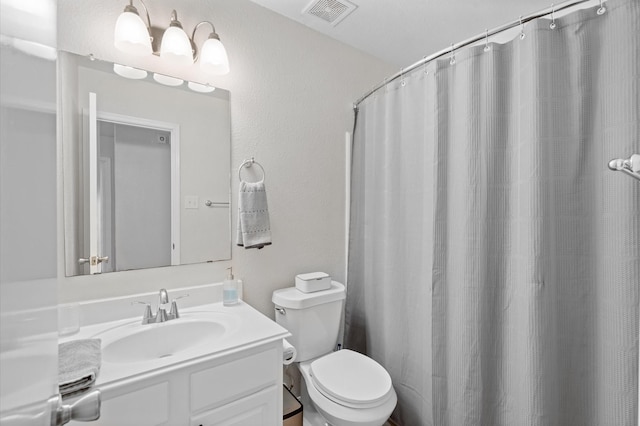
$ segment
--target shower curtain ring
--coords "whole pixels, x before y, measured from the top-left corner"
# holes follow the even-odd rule
[[[406,82],[404,78],[404,70],[405,69],[401,68],[400,73],[400,79],[401,85],[403,88],[406,84]]]
[[[485,31],[485,43],[484,52],[488,52],[492,49],[491,48],[489,45],[489,31],[487,28]]]
[[[455,54],[454,44],[451,45],[450,65],[454,65],[456,63]]]
[[[552,21],[549,26],[552,30],[556,28],[555,17],[554,12],[555,14],[555,7],[553,3],[551,6],[552,12],[551,10],[551,15]]]
[[[425,59],[428,57],[424,56],[423,55],[424,67],[424,72],[426,76],[427,74],[428,76],[429,72],[427,68],[428,61]]]
[[[597,9],[597,14],[599,15],[603,15],[606,11],[606,9],[603,4],[604,2],[604,0],[600,0],[600,6],[598,10]]]
[[[526,35],[524,32],[524,25],[522,16],[519,17],[521,29],[520,36],[519,36],[521,40],[524,40],[526,36]]]

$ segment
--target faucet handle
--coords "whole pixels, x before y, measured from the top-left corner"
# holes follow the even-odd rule
[[[154,321],[156,319],[155,318],[152,312],[150,304],[149,304],[145,302],[138,301],[134,301],[133,300],[132,305],[137,304],[141,304],[146,306],[142,321],[143,326],[144,325]]]
[[[179,315],[178,308],[176,301],[183,298],[188,297],[189,297],[189,294],[185,294],[185,295],[177,297],[172,301],[171,308],[169,314],[169,318],[174,319],[176,319],[180,317]]]

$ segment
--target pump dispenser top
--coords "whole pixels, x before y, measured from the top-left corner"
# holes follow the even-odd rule
[[[224,280],[223,285],[223,306],[229,306],[234,305],[238,303],[238,294],[237,283],[234,279],[232,271],[232,266],[226,269],[229,271],[227,279]]]

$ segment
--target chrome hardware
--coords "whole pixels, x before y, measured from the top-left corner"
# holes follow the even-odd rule
[[[259,167],[262,173],[262,178],[258,181],[260,182],[264,182],[266,175],[265,171],[262,165],[256,161],[255,160],[252,156],[250,160],[244,160],[242,164],[239,166],[238,171],[238,176],[240,181],[242,182],[243,180],[241,176],[241,172],[243,168],[244,167],[249,168],[255,165]]]
[[[167,313],[165,309],[159,306],[158,311],[155,317],[155,323],[159,323],[168,321],[169,319]]]
[[[180,317],[177,304],[177,300],[190,296],[187,294],[182,296],[175,298],[172,302],[170,311],[168,315],[168,319],[170,320],[172,319],[176,319]]]
[[[620,171],[640,181],[640,154],[634,154],[628,159],[614,159],[609,162],[608,166],[610,170],[616,171]]]
[[[168,292],[163,288],[159,290],[159,299],[158,310],[155,317],[155,322],[158,323],[167,321],[170,319],[167,314],[166,310],[164,306],[169,303]]]
[[[108,263],[110,257],[106,256],[101,257],[99,256],[92,256],[88,258],[79,258],[77,263],[81,264],[90,263],[90,265],[95,266],[99,264],[100,263],[104,262]]]
[[[166,290],[166,289],[163,288],[159,290],[159,304],[165,304],[169,303],[168,294]]]
[[[51,424],[57,426],[66,424],[72,420],[82,422],[88,422],[98,420],[100,417],[101,405],[101,394],[99,390],[94,390],[83,396],[71,404],[63,405],[61,398],[58,400],[57,407],[51,411]]]
[[[229,207],[229,203],[227,202],[214,202],[210,200],[206,200],[204,204],[208,207]]]
[[[131,303],[134,304],[142,304],[146,306],[145,311],[143,315],[142,324],[145,325],[150,323],[154,323],[156,318],[155,317],[152,313],[152,312],[150,304],[143,302],[139,301],[135,301]]]
[[[158,309],[155,315],[152,312],[151,305],[145,302],[137,301],[132,302],[132,304],[142,304],[146,306],[142,321],[143,325],[155,323],[160,323],[179,318],[178,307],[176,301],[189,295],[187,294],[176,298],[172,301],[170,311],[167,312],[166,306],[169,302],[168,291],[164,288],[159,290],[159,300]]]
[[[275,311],[281,314],[282,315],[286,315],[286,310],[284,308],[275,306]]]

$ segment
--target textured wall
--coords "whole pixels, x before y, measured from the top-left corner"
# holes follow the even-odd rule
[[[101,276],[60,278],[60,301],[84,300],[150,291],[163,286],[168,288],[222,281],[226,267],[232,264],[236,277],[244,279],[245,300],[267,315],[272,316],[271,292],[275,289],[292,285],[294,274],[319,270],[327,272],[340,281],[344,278],[344,256],[345,132],[352,130],[352,102],[367,90],[395,70],[389,65],[245,0],[181,1],[155,0],[149,3],[152,25],[167,26],[171,10],[175,7],[187,33],[201,20],[212,20],[228,51],[231,69],[230,75],[205,80],[195,67],[189,71],[170,69],[155,57],[144,59],[127,58],[112,47],[113,28],[115,21],[127,2],[58,0],[58,44],[60,49],[139,66],[191,80],[217,85],[231,91],[232,151],[232,222],[235,227],[238,181],[235,171],[243,159],[254,156],[265,168],[273,238],[273,245],[260,250],[247,250],[233,246],[232,261],[106,274]],[[200,44],[208,34],[200,29],[195,39]],[[60,219],[59,232],[63,232]]]

